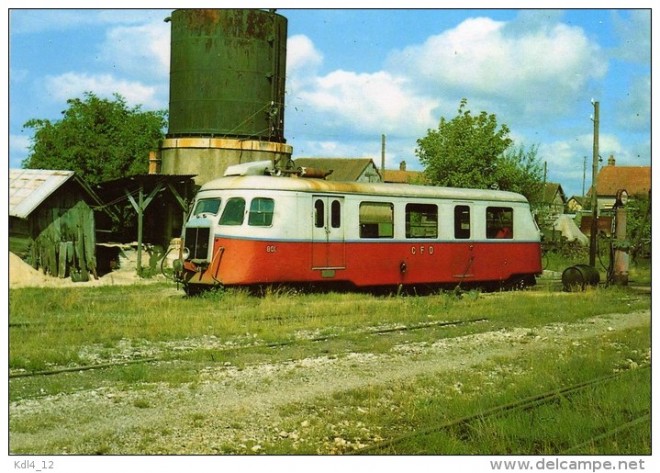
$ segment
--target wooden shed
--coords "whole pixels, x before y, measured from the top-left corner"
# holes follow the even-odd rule
[[[102,205],[100,200],[87,184],[72,171],[59,170],[9,169],[9,235],[10,251],[29,261],[33,267],[42,269],[43,273],[62,278],[70,276],[74,280],[86,281],[90,273],[97,278],[95,223],[93,207]]]

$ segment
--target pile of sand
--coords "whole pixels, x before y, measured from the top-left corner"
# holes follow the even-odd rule
[[[70,277],[65,278],[53,277],[45,274],[40,270],[36,270],[29,264],[24,261],[16,254],[9,252],[9,288],[34,287],[51,287],[92,286],[122,284],[142,284],[165,280],[162,276],[145,279],[138,276],[136,271],[135,261],[126,260],[122,262],[120,269],[111,272],[97,279],[90,274],[90,280],[83,282],[73,282]]]

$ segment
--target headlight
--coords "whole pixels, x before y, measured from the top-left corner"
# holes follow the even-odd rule
[[[185,246],[182,250],[182,259],[187,261],[190,255],[190,250],[186,247]]]

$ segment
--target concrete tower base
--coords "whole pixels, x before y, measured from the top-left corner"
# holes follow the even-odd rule
[[[271,160],[275,166],[282,169],[286,168],[291,160],[292,146],[281,143],[253,140],[243,140],[227,138],[211,138],[192,137],[188,138],[168,138],[163,141],[160,148],[161,167],[160,174],[196,175],[195,184],[199,186],[215,178],[222,177],[228,166],[256,161]]]

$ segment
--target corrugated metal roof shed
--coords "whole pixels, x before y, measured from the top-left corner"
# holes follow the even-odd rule
[[[9,215],[12,216],[25,219],[42,203],[54,192],[75,175],[73,171],[59,170],[17,169],[10,169],[9,176]]]

